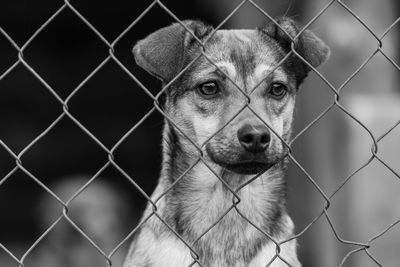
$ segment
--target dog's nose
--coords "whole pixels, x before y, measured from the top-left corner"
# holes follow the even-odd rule
[[[263,125],[259,125],[255,126],[250,124],[246,124],[239,129],[237,133],[237,136],[240,143],[247,151],[254,153],[259,153],[265,151],[268,146],[270,142],[271,137],[269,131],[267,127]]]

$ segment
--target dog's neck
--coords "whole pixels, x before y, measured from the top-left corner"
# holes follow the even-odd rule
[[[194,245],[200,254],[212,254],[217,257],[231,253],[232,260],[251,258],[265,243],[270,241],[265,235],[273,236],[273,238],[287,234],[288,226],[285,207],[286,191],[285,171],[287,162],[283,161],[279,163],[242,188],[240,186],[256,175],[241,175],[230,172],[204,158],[204,162],[183,148],[179,139],[183,137],[166,126],[164,130],[163,155],[163,167],[158,190],[159,194],[170,188],[165,197],[165,201],[161,208],[168,224],[180,235],[186,240]],[[245,255],[239,255],[244,247],[249,248]],[[260,229],[258,231],[249,221]],[[231,192],[235,192],[236,196]]]

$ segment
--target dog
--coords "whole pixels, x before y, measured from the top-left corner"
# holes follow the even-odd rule
[[[158,30],[137,43],[132,50],[138,65],[168,86],[160,102],[161,110],[165,116],[163,135],[163,157],[162,168],[158,184],[151,197],[155,205],[149,203],[144,213],[140,230],[136,233],[123,267],[173,267],[196,266],[218,267],[301,266],[296,253],[297,242],[293,237],[294,225],[285,208],[286,190],[285,174],[289,160],[287,156],[291,135],[296,93],[310,70],[328,59],[330,52],[329,47],[310,30],[305,30],[298,36],[302,27],[290,18],[283,17],[260,28],[249,30],[216,30],[200,21],[187,20]],[[293,46],[296,52],[290,52]]]

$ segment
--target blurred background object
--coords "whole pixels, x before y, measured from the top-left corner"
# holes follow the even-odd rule
[[[59,1],[3,0],[0,6],[0,184],[0,243],[19,259],[33,246],[25,260],[26,266],[61,266],[60,259],[71,263],[64,266],[107,266],[105,259],[76,229],[63,219],[34,247],[35,242],[58,217],[63,207],[45,188],[54,191],[64,202],[95,175],[101,175],[70,203],[69,215],[107,254],[134,229],[147,200],[134,183],[150,195],[155,185],[159,171],[162,116],[153,110],[153,101],[119,64],[135,75],[153,95],[161,89],[159,83],[135,65],[131,50],[133,44],[151,32],[175,21],[159,4],[155,4],[114,46],[114,53],[120,64],[109,58],[109,48],[87,24],[89,21],[111,44],[153,1],[136,1],[116,0],[112,2],[70,1],[75,10],[66,6],[26,47],[20,56],[34,69],[36,76],[18,60],[18,53],[4,32],[21,48],[41,26],[66,3]],[[299,92],[295,135],[307,128],[293,143],[293,156],[329,198],[333,194],[328,211],[330,223],[324,215],[312,223],[322,212],[326,201],[304,172],[295,164],[291,164],[289,179],[289,209],[299,233],[299,253],[304,266],[339,266],[348,253],[361,247],[350,243],[366,243],[400,218],[399,196],[400,190],[400,126],[396,126],[400,118],[399,79],[399,23],[391,24],[399,20],[400,6],[398,1],[349,0],[337,1],[306,0],[290,1],[254,0],[271,18],[287,14],[305,25],[327,8],[309,27],[332,48],[331,60],[318,70],[336,89],[340,89],[338,105],[334,105],[335,93],[316,73],[311,73]],[[164,0],[163,4],[180,19],[198,18],[214,25],[221,23],[235,8],[244,3],[222,27],[227,28],[255,28],[269,19],[249,2],[226,0],[180,1]],[[390,231],[372,242],[369,253],[385,266],[399,266],[400,226],[395,225]],[[361,267],[377,266],[365,250],[350,255],[342,266]],[[0,247],[0,266],[14,267],[19,264]],[[112,266],[120,266],[121,256],[128,245],[127,241],[115,255]],[[24,169],[16,169],[16,160],[9,151],[19,155]],[[69,116],[65,115],[60,99],[68,101]],[[114,147],[113,158],[116,165],[110,164],[108,150]],[[377,143],[377,158],[373,158],[374,136]],[[73,253],[65,255],[62,248],[70,248]],[[46,82],[47,87],[38,79],[37,74]],[[334,228],[341,241],[335,235],[330,222]],[[309,127],[322,113],[321,118]],[[140,121],[150,111],[145,121]],[[393,131],[384,135],[394,125]]]
[[[128,221],[132,220],[128,207],[133,208],[127,202],[128,198],[119,192],[112,186],[99,177],[80,193],[76,195],[87,182],[89,177],[81,175],[58,178],[53,192],[65,202],[70,201],[68,208],[68,216],[76,225],[83,232],[108,255],[120,243],[127,231]],[[86,238],[63,217],[29,257],[26,262],[27,266],[55,267],[67,267],[71,266],[78,267],[95,267],[104,265],[105,260]],[[37,209],[37,218],[41,227],[41,232],[45,232],[62,214],[63,206],[52,197],[46,194],[39,201],[39,205]],[[127,251],[118,250],[111,258],[114,266],[121,266]]]

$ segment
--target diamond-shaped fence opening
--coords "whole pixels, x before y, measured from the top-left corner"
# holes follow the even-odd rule
[[[81,172],[94,173],[107,162],[108,154],[91,139],[75,124],[64,117],[46,134],[47,138],[42,138],[33,144],[29,150],[27,150],[21,158],[25,167],[33,172],[41,178],[41,180],[51,187],[52,185],[51,181],[61,173],[77,173]],[[43,170],[47,163],[58,167],[53,170]],[[59,139],[65,140],[63,142],[54,142]],[[82,158],[76,157],[80,154]],[[90,160],[85,160],[90,158]]]
[[[153,107],[153,102],[137,85],[133,84],[129,76],[121,70],[119,66],[114,62],[110,60],[98,70],[88,82],[83,85],[69,103],[69,107],[72,114],[98,137],[108,145],[112,145],[119,141],[121,137],[125,135],[129,129],[141,120]],[[140,105],[133,105],[136,99],[142,99]],[[127,114],[128,119],[120,117],[120,114]],[[107,130],[111,128],[114,129],[112,133]],[[115,84],[122,85],[116,87]],[[121,99],[121,95],[126,96]],[[99,88],[105,88],[100,91]]]
[[[79,19],[73,12],[68,9],[64,9],[40,33],[31,42],[25,49],[24,54],[25,59],[49,85],[54,86],[54,90],[63,98],[66,98],[80,82],[86,78],[108,56],[108,47]]]
[[[187,251],[187,266],[208,266],[212,261],[201,256],[208,254],[198,249],[201,242],[220,235],[216,230],[234,215],[275,248],[271,255],[265,255],[264,266],[293,266],[283,250],[293,239],[306,240],[308,244],[300,244],[299,257],[304,266],[380,266],[398,261],[398,254],[383,252],[397,243],[389,239],[383,249],[374,248],[374,243],[398,227],[399,212],[396,198],[400,189],[396,156],[388,145],[382,145],[388,139],[396,147],[400,117],[397,106],[400,101],[392,88],[398,81],[398,54],[385,50],[399,21],[395,14],[388,15],[390,21],[380,28],[372,24],[373,18],[366,19],[358,4],[337,0],[325,1],[313,14],[295,36],[290,36],[275,19],[277,14],[291,15],[317,6],[305,2],[305,7],[276,5],[267,5],[260,1],[247,0],[232,2],[228,5],[196,1],[178,4],[171,1],[150,1],[114,3],[110,8],[64,0],[30,18],[40,6],[25,5],[19,8],[22,15],[0,21],[0,55],[5,54],[6,60],[0,62],[0,135],[0,189],[7,193],[0,195],[0,202],[7,204],[13,196],[18,197],[18,206],[5,205],[8,226],[15,220],[13,231],[8,232],[3,225],[0,243],[0,265],[33,266],[100,266],[121,266],[132,236],[137,237],[146,224],[156,224],[169,235],[174,236],[178,246]],[[273,232],[252,220],[251,212],[243,208],[243,192],[259,183],[263,187],[263,171],[232,186],[206,157],[205,146],[245,111],[259,119],[282,144],[285,154],[273,163],[277,166],[286,160],[290,161],[298,188],[288,190],[289,194],[295,194],[295,203],[289,201],[289,210],[300,223],[291,236],[278,240]],[[244,101],[216,131],[197,140],[163,105],[164,95],[200,61],[214,67]],[[261,21],[268,22],[284,31],[291,43],[288,51],[254,88],[245,89],[207,53],[208,44],[219,29],[252,25]],[[296,113],[296,119],[301,119],[301,107],[310,115],[299,124],[291,141],[286,141],[276,130],[252,105],[251,98],[261,83],[269,79],[273,72],[288,62],[292,57],[311,68],[312,78],[300,91],[312,85],[326,92],[307,93]],[[149,80],[149,76],[135,65],[131,51],[133,44],[151,32],[172,22],[178,23],[201,49],[177,74],[162,85]],[[175,205],[164,200],[183,183],[187,183],[191,172],[199,167],[231,196],[231,201],[198,226],[194,235],[185,235],[181,228],[175,227],[176,219],[163,212],[164,205]],[[163,119],[192,150],[191,163],[180,170],[167,187],[162,187],[151,197],[159,171],[161,148],[156,144],[175,145],[160,137]],[[301,54],[295,44],[306,30],[316,28],[320,25],[327,30],[323,35],[332,41],[332,63],[317,71]],[[215,28],[201,41],[184,21],[183,17],[200,18],[215,22]],[[30,240],[12,236],[26,224],[40,225]],[[27,179],[42,189],[43,197],[30,193],[25,184],[9,186],[18,179]],[[380,220],[364,220],[369,216],[382,214],[381,210],[391,214]],[[378,178],[384,173],[394,177],[389,186]],[[380,88],[375,81],[388,76],[396,82],[382,84]],[[372,197],[364,192],[379,186],[386,188],[375,191],[380,197]],[[392,101],[372,101],[377,94],[383,94]],[[362,98],[357,98],[361,87],[368,87]],[[312,104],[327,96],[327,104]],[[390,75],[382,76],[383,69],[391,67]],[[145,201],[148,205],[143,217],[139,219]],[[29,208],[38,212],[26,212],[26,201],[30,202]],[[368,158],[360,157],[361,151],[368,150]],[[371,227],[359,227],[360,222],[369,223]],[[21,39],[21,19],[25,34]],[[292,151],[298,147],[302,148],[301,154]],[[385,3],[395,9],[399,4]],[[383,111],[390,113],[389,117],[378,113]],[[131,207],[133,216],[125,216]],[[369,142],[360,142],[366,135]]]
[[[0,116],[3,125],[9,125],[6,127],[2,127],[0,131],[0,138],[16,152],[23,150],[31,141],[43,131],[55,120],[62,110],[58,103],[40,82],[25,68],[19,63],[11,72],[0,81],[0,85],[2,89],[3,96],[1,97],[0,104],[4,109]],[[29,88],[28,92],[23,88]]]

